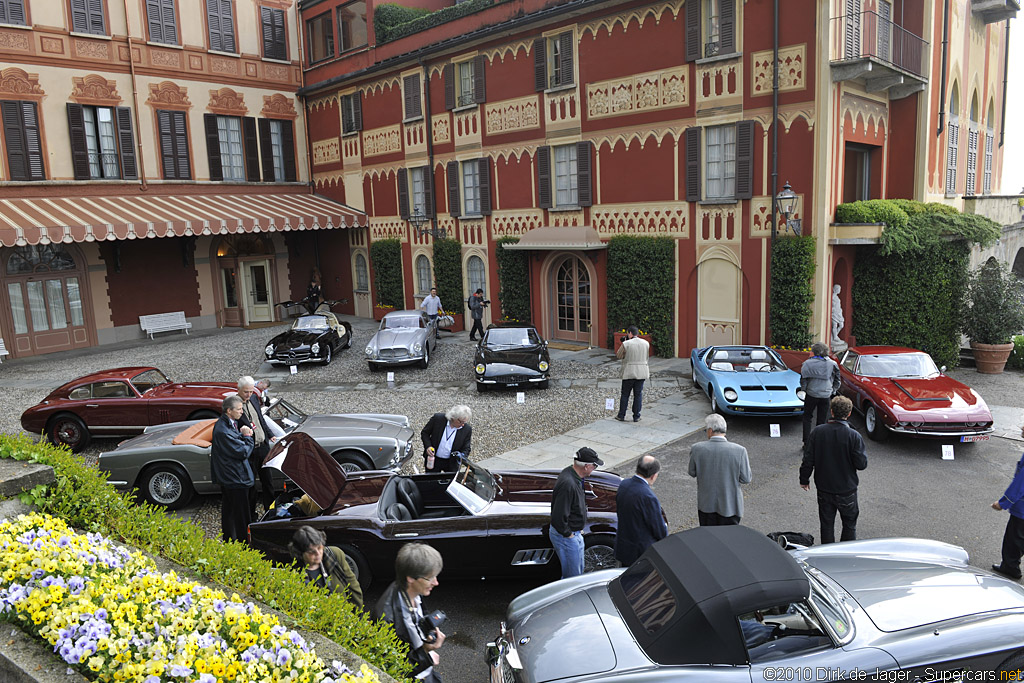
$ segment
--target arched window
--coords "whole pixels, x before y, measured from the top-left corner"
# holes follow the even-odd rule
[[[965,195],[972,196],[976,194],[976,173],[978,164],[979,132],[979,105],[977,91],[972,96],[969,114],[970,118],[968,129],[968,154],[966,174]]]
[[[947,124],[947,154],[945,191],[946,195],[956,195],[956,188],[959,144],[959,123],[958,119],[959,105],[959,95],[957,85],[954,81],[951,91],[949,109],[949,116]]]
[[[432,286],[431,267],[429,259],[425,255],[421,254],[416,259],[416,272],[418,293],[426,295],[430,290]]]
[[[992,189],[992,174],[995,118],[993,101],[990,99],[986,120],[986,129],[984,141],[983,191],[986,195],[990,194]]]
[[[79,327],[85,325],[79,277],[66,275],[65,271],[76,271],[77,266],[73,257],[62,245],[49,244],[21,247],[14,249],[6,264],[6,275],[11,276],[34,276],[29,278],[22,277],[7,283],[8,296],[10,301],[13,326],[16,334],[29,334],[29,317],[33,332],[66,329],[69,325]]]
[[[367,262],[365,257],[362,253],[357,253],[355,259],[356,290],[362,292],[369,291],[368,272]]]
[[[486,292],[485,276],[485,272],[483,260],[479,256],[473,255],[468,258],[466,263],[467,269],[469,289],[469,296],[478,289],[484,289]]]
[[[49,245],[35,245],[17,248],[8,260],[6,271],[8,275],[21,275],[36,272],[49,272],[67,270],[76,270],[76,265],[74,259],[61,245],[47,244]]]

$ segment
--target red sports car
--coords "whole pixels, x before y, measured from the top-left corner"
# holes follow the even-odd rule
[[[22,414],[20,423],[26,431],[46,434],[53,443],[65,445],[77,452],[89,443],[92,435],[113,436],[140,434],[147,426],[165,423],[219,417],[224,397],[237,392],[236,384],[219,382],[193,383],[173,383],[159,370],[153,367],[123,367],[96,372],[73,380],[52,391],[45,399]]]
[[[890,346],[860,346],[851,348],[839,355],[842,384],[841,392],[852,400],[855,408],[864,414],[866,428],[871,438],[882,441],[892,432],[921,437],[953,438],[966,442],[988,439],[988,434],[993,431],[993,418],[985,401],[976,391],[944,374],[945,367],[939,369],[927,353],[915,349]]]

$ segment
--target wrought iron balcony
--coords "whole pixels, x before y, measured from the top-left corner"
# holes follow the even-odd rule
[[[465,107],[475,104],[474,93],[470,92],[464,92],[459,94],[457,103],[459,107]]]
[[[927,81],[926,71],[927,41],[873,11],[864,11],[832,18],[831,39],[831,72],[833,82],[848,80],[862,80],[868,92],[888,91],[889,99],[898,99],[923,90]]]
[[[983,22],[987,24],[1000,22],[1006,19],[1014,18],[1020,9],[1020,3],[1016,0],[972,0],[971,5],[971,9],[973,13],[981,18]]]

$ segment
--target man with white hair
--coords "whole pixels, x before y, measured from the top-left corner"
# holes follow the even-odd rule
[[[240,422],[250,427],[253,433],[254,445],[250,460],[250,466],[254,474],[258,475],[261,486],[261,494],[263,505],[265,510],[269,509],[274,499],[273,482],[271,472],[262,468],[263,462],[270,449],[272,441],[272,435],[263,416],[259,397],[255,394],[256,381],[250,376],[243,376],[237,381],[238,395],[243,401],[243,412]],[[256,493],[254,487],[251,492],[250,509],[250,515],[255,518]]]
[[[472,411],[468,406],[459,404],[452,407],[445,413],[435,413],[421,431],[421,438],[424,448],[425,466],[426,472],[457,471],[459,467],[458,458],[453,455],[459,453],[468,458],[471,448],[472,427],[469,423],[472,418]]]
[[[698,517],[700,526],[739,525],[743,512],[743,495],[739,485],[750,483],[752,478],[747,450],[740,445],[728,442],[726,438],[727,425],[723,416],[712,413],[705,418],[707,441],[695,444],[691,447],[688,474],[697,479],[698,491]]]

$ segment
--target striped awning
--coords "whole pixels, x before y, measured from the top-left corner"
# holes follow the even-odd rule
[[[367,221],[365,213],[321,196],[308,194],[264,194],[260,195],[149,195],[0,199],[0,246],[13,247],[39,244],[263,232],[349,228],[365,226]]]

